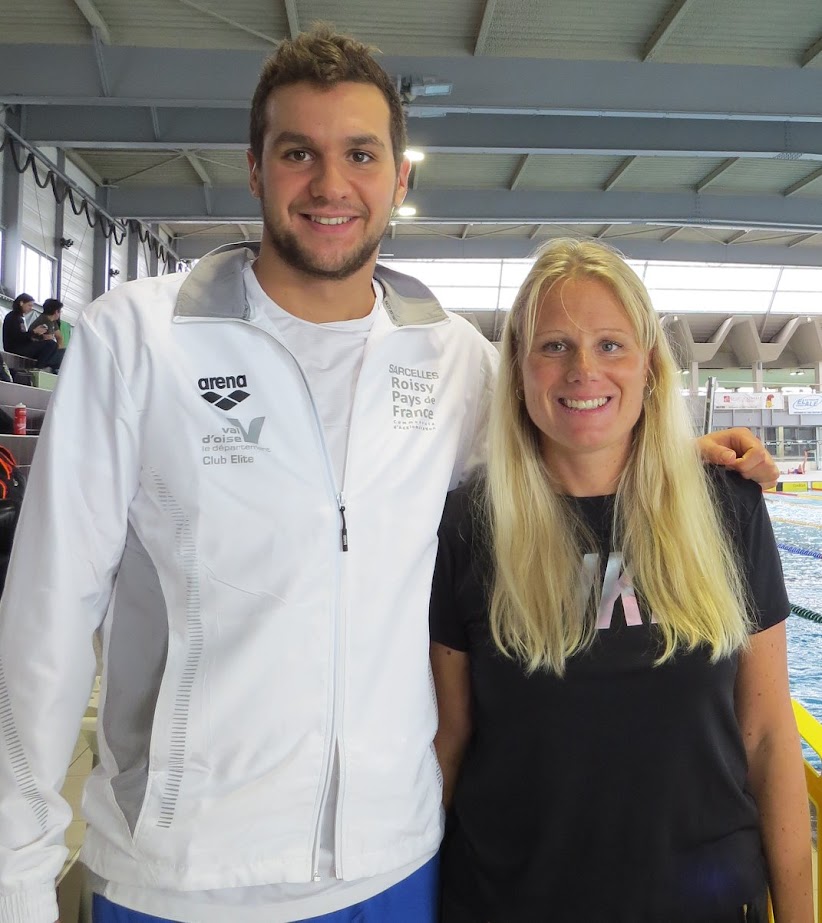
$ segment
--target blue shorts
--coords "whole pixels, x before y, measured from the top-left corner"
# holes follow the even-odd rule
[[[410,876],[387,890],[369,899],[342,910],[294,923],[437,923],[438,875],[439,871],[438,858],[435,857]],[[126,908],[111,902],[97,894],[93,894],[93,923],[171,923],[175,922]]]

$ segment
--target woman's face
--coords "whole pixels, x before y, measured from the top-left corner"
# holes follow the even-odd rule
[[[642,412],[644,389],[649,366],[648,356],[639,344],[627,314],[616,296],[608,286],[596,280],[559,280],[543,297],[539,307],[533,345],[522,361],[524,399],[529,416],[539,431],[543,457],[550,470],[573,470],[585,462],[586,469],[608,471],[615,477],[620,474],[629,454],[633,430]]]
[[[35,304],[34,301],[26,301],[21,303],[20,308],[23,315],[30,313],[33,309]]]

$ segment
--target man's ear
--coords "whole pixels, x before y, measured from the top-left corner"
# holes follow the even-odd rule
[[[408,189],[408,183],[410,170],[412,165],[410,161],[404,157],[398,172],[397,185],[394,196],[394,208],[399,207],[405,199]]]
[[[253,197],[257,198],[261,198],[261,182],[258,168],[256,160],[252,151],[249,148],[246,152],[249,174],[249,188]]]

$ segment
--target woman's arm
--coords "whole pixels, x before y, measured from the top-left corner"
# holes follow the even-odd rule
[[[439,724],[434,743],[443,776],[443,803],[446,809],[450,807],[463,756],[472,732],[470,673],[470,661],[468,653],[450,648],[434,641],[430,648],[430,658],[436,689],[439,717]]]
[[[697,442],[703,461],[726,467],[737,472],[747,479],[754,480],[765,489],[775,485],[779,475],[778,467],[760,440],[744,427],[736,427],[724,430],[718,430],[698,438]]]
[[[746,749],[749,768],[749,785],[759,810],[763,842],[776,923],[814,923],[812,884],[810,822],[799,738],[790,702],[788,680],[785,623],[781,622],[751,637],[749,650],[741,654],[735,692],[736,710]]]

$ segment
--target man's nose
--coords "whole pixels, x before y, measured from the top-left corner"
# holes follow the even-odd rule
[[[333,202],[342,199],[349,198],[351,187],[346,175],[345,165],[330,159],[322,159],[318,161],[312,176],[310,187],[311,194],[316,198],[322,198]]]

